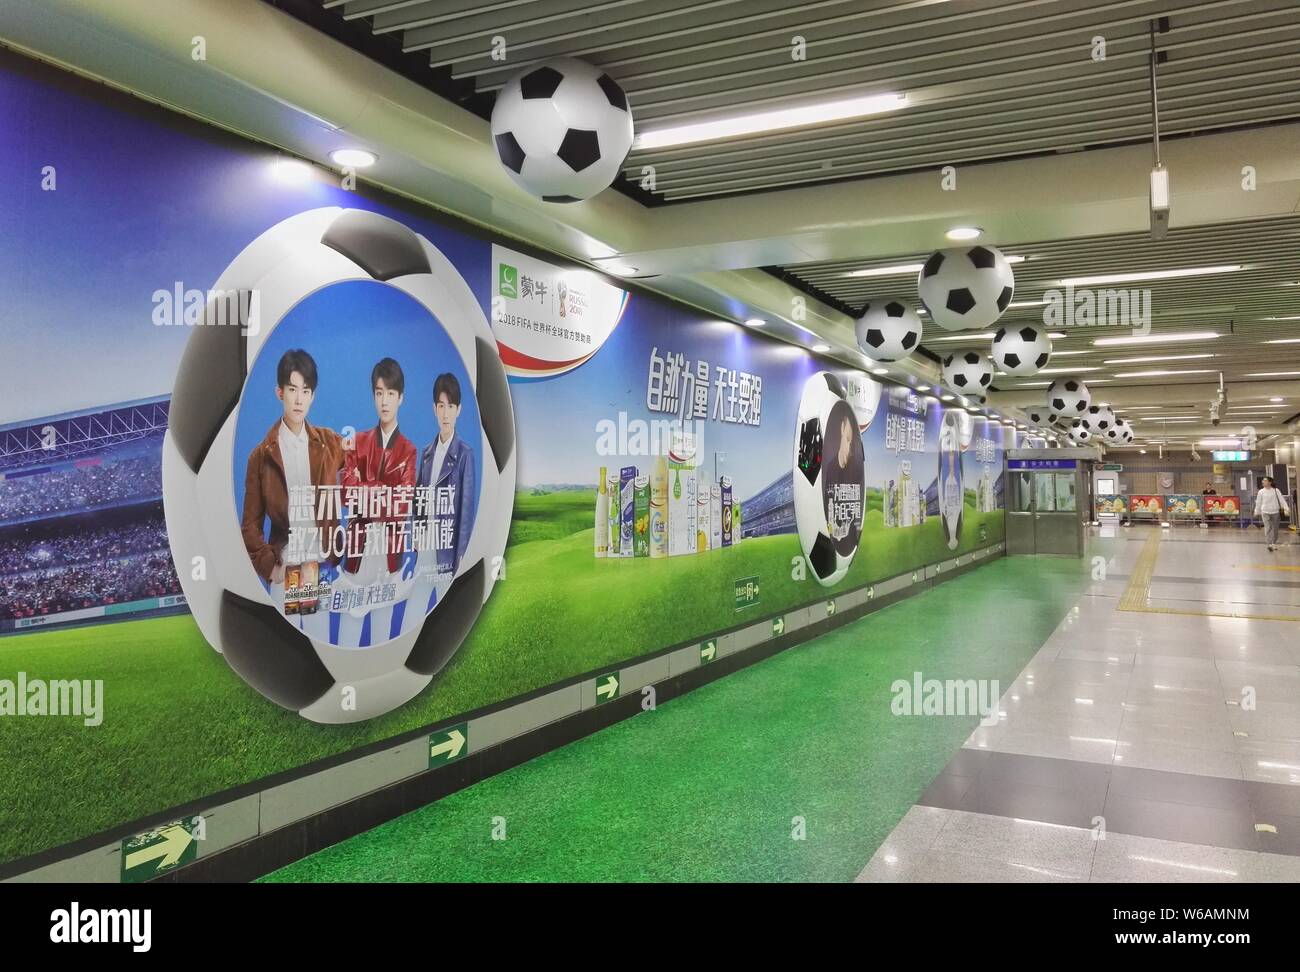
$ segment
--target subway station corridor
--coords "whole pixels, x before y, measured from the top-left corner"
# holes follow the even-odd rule
[[[1091,551],[1104,559],[1104,578],[1090,583],[1001,699],[996,725],[978,727],[912,807],[858,878],[863,881],[1300,881],[1300,548],[1287,533],[1279,550],[1269,553],[1257,530],[1183,528],[1171,531],[1149,526],[1099,530]]]

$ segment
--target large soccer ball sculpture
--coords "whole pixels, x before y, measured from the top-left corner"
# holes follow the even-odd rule
[[[982,401],[990,385],[994,372],[992,363],[984,353],[973,351],[959,351],[948,355],[942,360],[942,373],[943,383],[952,390]]]
[[[805,382],[800,402],[794,442],[793,491],[796,525],[801,547],[812,573],[822,585],[831,586],[846,575],[858,547],[865,509],[864,454],[855,416],[839,378],[828,372],[817,372]]]
[[[511,517],[516,472],[514,423],[509,389],[492,334],[475,295],[449,261],[425,239],[395,220],[366,211],[322,208],[291,216],[256,238],[227,267],[212,289],[219,294],[259,294],[258,327],[210,326],[193,328],[178,370],[163,449],[163,494],[171,550],[188,604],[202,634],[242,678],[268,699],[315,722],[336,723],[362,721],[394,709],[424,689],[460,647],[494,586],[496,559],[503,553]],[[419,301],[445,329],[472,381],[482,429],[465,430],[483,444],[478,512],[459,570],[430,613],[394,639],[365,648],[347,648],[314,640],[287,620],[254,570],[242,540],[233,482],[236,460],[242,482],[244,457],[234,455],[235,430],[246,377],[270,331],[305,297],[342,281],[379,281]],[[365,323],[358,322],[357,341],[364,341]]]
[[[1075,419],[1068,432],[1068,436],[1072,442],[1079,445],[1083,445],[1092,441],[1094,434],[1081,419]]]
[[[1083,426],[1096,436],[1104,436],[1115,427],[1116,419],[1114,412],[1108,405],[1090,404],[1087,410],[1080,418]]]
[[[581,60],[558,58],[527,68],[509,80],[498,93],[491,116],[490,129],[498,157],[512,179],[526,191],[549,202],[573,202],[585,200],[606,188],[614,181],[633,143],[633,122],[625,92],[607,73]]]
[[[1052,341],[1045,330],[1031,325],[1000,327],[993,338],[991,353],[992,358],[998,370],[1012,376],[1023,377],[1035,374],[1048,363],[1052,350]]]
[[[918,286],[920,298],[935,323],[946,330],[960,330],[991,327],[1008,307],[1014,294],[1014,277],[1010,266],[1001,252],[990,246],[978,245],[937,251],[925,261],[919,275]]]
[[[922,326],[919,317],[910,305],[900,300],[890,299],[875,301],[869,304],[855,323],[855,333],[858,345],[864,354],[876,361],[893,362],[902,360],[910,356],[917,348],[922,334]]]
[[[1054,423],[1059,424],[1063,421],[1070,422],[1083,416],[1091,403],[1091,394],[1085,383],[1078,377],[1070,376],[1055,380],[1047,389],[1046,402],[1049,411],[1055,416]]]

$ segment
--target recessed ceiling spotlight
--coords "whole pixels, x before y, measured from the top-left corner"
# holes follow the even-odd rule
[[[952,401],[955,397],[951,394],[947,394],[945,393],[940,396],[941,401]]]
[[[947,231],[946,238],[952,241],[966,241],[979,238],[983,232],[982,228],[971,226],[958,226]]]
[[[885,375],[889,373],[889,369],[885,367],[881,367],[872,369],[871,373],[875,375]]]
[[[915,386],[918,392],[926,392],[930,390],[931,386],[924,384]],[[1280,401],[1280,399],[1277,400]]]
[[[377,160],[377,156],[370,152],[362,149],[345,148],[336,150],[330,153],[331,160],[337,165],[348,168],[365,168],[373,165]]]
[[[753,327],[760,327],[764,326],[766,322],[762,319],[756,318],[751,318],[743,322],[747,325]]]
[[[1272,397],[1268,400],[1273,403],[1281,403],[1285,400],[1280,397]]]
[[[812,349],[814,352],[821,353],[829,352],[832,348],[830,346],[824,343],[818,343],[813,345]]]

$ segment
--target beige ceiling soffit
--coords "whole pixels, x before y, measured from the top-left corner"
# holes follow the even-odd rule
[[[977,225],[985,230],[984,238],[1001,246],[1146,230],[1149,222],[1148,181],[1152,155],[1145,145],[957,167],[955,190],[942,190],[939,170],[674,205],[651,210],[649,235],[658,245],[653,252],[628,254],[628,261],[664,274],[692,268],[726,269],[737,266],[782,265],[847,258],[878,259],[945,246],[944,233],[954,225]],[[1173,188],[1173,228],[1290,214],[1300,209],[1300,123],[1178,139],[1162,145]],[[1244,191],[1242,167],[1255,166],[1257,189]]]

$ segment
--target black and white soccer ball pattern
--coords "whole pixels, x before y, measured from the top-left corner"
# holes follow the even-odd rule
[[[169,542],[189,607],[203,635],[241,677],[266,698],[315,722],[340,723],[370,719],[405,703],[426,687],[460,647],[492,590],[509,531],[516,476],[515,426],[508,384],[491,331],[476,296],[449,260],[424,238],[397,221],[368,211],[332,207],[308,211],[284,220],[255,239],[237,255],[212,288],[217,294],[258,293],[260,301],[259,327],[198,326],[189,337],[177,375],[163,451],[163,491]],[[454,581],[425,620],[389,642],[360,650],[315,641],[286,621],[256,574],[243,545],[233,489],[234,447],[237,408],[250,366],[270,331],[302,298],[332,284],[351,280],[378,280],[420,301],[446,329],[470,374],[481,418],[484,448],[479,506],[468,547]],[[195,580],[193,565],[204,563],[207,577]]]
[[[860,350],[874,361],[889,362],[900,361],[910,356],[918,347],[922,333],[922,324],[914,308],[904,301],[892,298],[870,302],[855,323],[855,335]]]
[[[1024,377],[1035,374],[1049,363],[1053,344],[1045,329],[1031,325],[1022,324],[998,328],[992,341],[991,356],[997,370],[1011,376]]]
[[[605,189],[614,181],[633,144],[633,119],[625,92],[606,72],[585,62],[571,58],[557,58],[529,67],[512,77],[498,93],[491,117],[490,129],[499,160],[515,183],[528,192],[548,202],[573,202],[585,200]]]
[[[1014,293],[1014,276],[1009,264],[1001,252],[993,246],[977,245],[941,250],[934,253],[923,264],[918,280],[919,296],[934,323],[947,330],[964,330],[991,327],[1011,303]]]
[[[972,350],[952,352],[942,360],[942,377],[944,385],[951,390],[960,394],[983,401],[992,380],[994,372],[993,364],[985,353]]]

